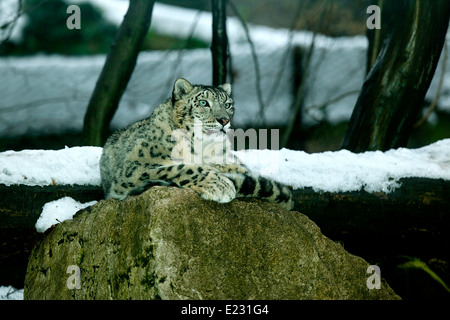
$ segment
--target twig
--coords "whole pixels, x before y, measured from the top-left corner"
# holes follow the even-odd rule
[[[294,109],[285,133],[284,133],[281,144],[281,147],[285,147],[289,140],[301,109],[302,101],[303,96],[305,88],[305,82],[304,80],[309,72],[309,69],[313,50],[315,46],[316,32],[314,30],[312,40],[309,48],[306,63],[305,70],[303,79],[296,93],[294,104]]]
[[[448,51],[447,43],[445,43],[444,46],[444,54],[442,66],[442,69],[440,78],[437,91],[433,100],[425,115],[417,122],[414,124],[413,128],[415,129],[419,127],[428,120],[431,115],[434,111],[437,105],[437,102],[440,96],[441,90],[443,85],[443,81],[445,77],[445,73],[447,61],[447,57]]]
[[[302,104],[302,100],[305,88],[305,80],[307,76],[310,71],[310,67],[312,55],[315,45],[315,40],[318,33],[313,29],[313,36],[308,52],[305,65],[303,79],[297,90],[294,103],[294,109],[292,114],[288,125],[282,139],[281,143],[281,147],[286,147],[291,135],[298,117]],[[320,18],[317,24],[321,23],[324,15],[324,10],[323,10]],[[323,0],[323,8],[328,2],[328,0]]]
[[[297,25],[299,16],[304,6],[304,2],[300,0],[289,31],[288,44],[284,54],[281,60],[280,67],[278,72],[275,78],[275,82],[274,82],[269,94],[268,95],[266,101],[267,105],[271,105],[270,104],[275,96],[277,90],[281,81],[282,76],[286,67],[288,63],[288,58],[291,51],[293,39],[295,34],[295,30]]]
[[[322,104],[318,105],[314,105],[307,108],[306,110],[307,112],[311,110],[317,109],[320,110],[324,109],[329,105],[347,97],[348,96],[355,94],[357,94],[360,92],[359,88],[358,90],[354,90],[347,92],[346,92],[331,99]],[[320,122],[320,120],[316,118],[312,117],[314,121]]]
[[[243,28],[248,42],[250,47],[254,65],[256,80],[255,78],[255,83],[258,102],[260,106],[259,117],[263,124],[265,123],[264,112],[265,108],[265,104],[262,96],[261,81],[261,77],[260,68],[255,46],[251,38],[249,30],[247,25],[242,16],[237,9],[232,0],[229,0],[228,2],[232,10],[237,17],[241,24]]]
[[[228,40],[226,28],[226,8],[227,0],[211,0],[212,6],[212,41],[211,45],[212,61],[212,81],[213,85],[220,85],[226,82],[227,73],[228,47]]]
[[[6,29],[5,35],[6,33],[6,35],[4,39],[2,39],[2,44],[8,41],[10,38],[16,23],[19,18],[23,13],[23,0],[18,0],[18,3],[17,12],[15,16],[11,21],[7,22],[0,26],[0,30],[2,30]]]
[[[31,11],[32,11],[50,1],[51,0],[43,0],[35,5],[28,8],[29,9],[23,10],[24,6],[23,4],[24,0],[18,0],[19,5],[18,6],[17,13],[15,17],[12,20],[0,25],[0,30],[4,29],[9,28],[6,33],[7,34],[5,38],[1,40],[1,44],[6,43],[9,39],[12,33],[14,26],[17,21],[22,15],[26,14]]]
[[[171,69],[172,69],[168,74],[168,75],[165,87],[170,88],[174,80],[172,75],[176,74],[178,68],[181,63],[182,58],[183,54],[183,50],[187,48],[189,44],[192,40],[194,33],[199,21],[199,18],[200,14],[204,11],[200,10],[196,13],[195,17],[189,32],[188,37],[185,41],[183,46],[179,48],[176,59],[172,65]],[[167,98],[167,94],[168,93],[164,92],[159,100],[163,100]]]
[[[41,99],[33,101],[27,103],[19,104],[11,106],[4,107],[0,107],[0,114],[17,111],[17,110],[21,110],[38,107],[40,105],[46,105],[56,103],[65,103],[69,101],[73,101],[73,98],[67,97],[54,97],[56,98],[51,98]]]

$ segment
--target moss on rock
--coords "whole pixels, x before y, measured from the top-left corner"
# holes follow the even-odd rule
[[[258,199],[235,200],[227,204],[220,204],[203,200],[192,190],[169,187],[154,187],[139,196],[129,197],[123,201],[104,200],[87,209],[78,212],[72,220],[64,221],[51,230],[34,249],[30,257],[25,284],[25,299],[399,299],[386,282],[382,281],[381,289],[368,289],[366,282],[370,275],[367,271],[368,263],[362,259],[346,252],[341,246],[322,235],[319,228],[305,216],[297,212],[288,212],[277,205]],[[66,271],[72,264],[80,269],[80,289],[68,289],[67,282],[72,275]]]

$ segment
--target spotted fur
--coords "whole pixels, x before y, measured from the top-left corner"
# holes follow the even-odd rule
[[[231,145],[226,133],[230,130],[234,109],[230,83],[215,87],[190,84],[186,79],[178,79],[174,85],[172,96],[157,107],[151,116],[114,133],[105,144],[100,162],[102,184],[106,198],[123,199],[130,195],[140,194],[152,186],[157,185],[177,186],[183,188],[190,188],[196,191],[205,199],[227,204],[236,197],[260,197],[280,204],[290,210],[293,206],[291,189],[266,178],[255,176],[230,153]]]

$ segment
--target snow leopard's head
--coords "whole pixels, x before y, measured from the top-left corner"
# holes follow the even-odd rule
[[[231,97],[231,85],[228,83],[218,86],[193,85],[185,79],[181,78],[176,80],[174,86],[172,94],[172,103],[174,110],[174,121],[177,127],[181,129],[186,129],[191,132],[194,126],[201,125],[203,133],[210,134],[214,134],[218,133],[223,134],[227,132],[231,127],[231,122],[234,112],[233,100]]]

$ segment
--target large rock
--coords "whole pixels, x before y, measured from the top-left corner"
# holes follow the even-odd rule
[[[102,201],[91,207],[77,213],[73,220],[64,221],[51,230],[33,250],[29,261],[25,283],[24,299],[399,299],[390,287],[382,280],[381,289],[369,289],[366,282],[370,276],[367,272],[369,264],[362,259],[346,252],[341,246],[322,235],[318,227],[305,216],[297,212],[288,212],[276,205],[257,199],[235,200],[228,204],[220,204],[203,200],[192,190],[164,187],[153,187],[142,195],[127,198],[123,201],[112,200]]]

